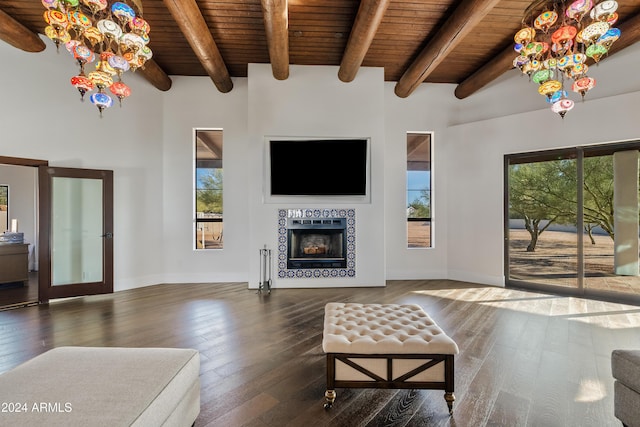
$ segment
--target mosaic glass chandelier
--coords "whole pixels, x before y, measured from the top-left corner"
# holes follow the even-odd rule
[[[116,97],[121,105],[123,99],[131,95],[131,90],[122,80],[122,75],[129,70],[133,71],[143,66],[152,56],[152,50],[148,47],[150,26],[141,16],[142,8],[139,0],[116,2],[105,0],[41,0],[45,8],[44,19],[47,24],[44,32],[56,45],[57,49],[63,44],[79,65],[79,74],[71,78],[71,83],[80,93],[82,101],[85,94],[95,90],[90,96],[91,101],[98,109],[102,118],[103,109],[111,107],[113,99],[107,92],[107,88]],[[87,73],[86,66],[95,62],[95,69]]]
[[[564,118],[565,114],[574,107],[574,102],[568,96],[565,86],[570,84],[572,91],[580,94],[583,100],[588,91],[595,87],[597,81],[587,75],[589,67],[586,62],[590,57],[596,64],[608,52],[611,46],[620,36],[621,31],[613,26],[618,19],[617,9],[619,4],[614,0],[605,0],[596,3],[592,0],[538,0],[531,4],[525,11],[522,22],[522,28],[515,35],[515,50],[518,55],[512,63],[538,85],[538,91],[551,105],[551,110]]]

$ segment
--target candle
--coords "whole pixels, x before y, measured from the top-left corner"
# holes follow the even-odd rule
[[[16,233],[18,232],[18,220],[16,219],[12,219],[11,222],[11,232]]]

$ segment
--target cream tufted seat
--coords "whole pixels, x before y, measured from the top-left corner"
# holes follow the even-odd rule
[[[395,353],[407,354],[416,353],[427,353],[458,354],[459,350],[455,342],[443,332],[437,324],[417,305],[377,304],[335,303],[328,303],[325,308],[323,350],[328,353],[390,354]]]
[[[417,305],[340,303],[333,302],[325,306],[323,349],[327,356],[327,387],[325,408],[330,408],[335,400],[335,387],[438,389],[445,390],[445,397],[451,413],[453,401],[454,373],[453,356],[459,352],[457,344]]]

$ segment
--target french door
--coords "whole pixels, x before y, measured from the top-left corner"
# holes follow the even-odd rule
[[[94,170],[39,166],[39,233],[40,239],[39,262],[40,266],[39,279],[39,300],[42,304],[54,298],[113,293],[113,172],[108,170]]]

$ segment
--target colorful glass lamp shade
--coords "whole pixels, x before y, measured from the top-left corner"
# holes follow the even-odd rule
[[[553,103],[551,108],[553,112],[558,113],[563,119],[565,115],[565,114],[572,109],[573,109],[574,105],[574,101],[570,99],[566,98],[563,98]]]
[[[81,100],[84,101],[84,97],[85,93],[89,92],[94,89],[94,85],[92,81],[87,77],[83,75],[79,75],[71,78],[71,84],[78,89],[81,95]]]
[[[41,0],[45,10],[43,17],[47,25],[44,32],[58,47],[62,43],[80,67],[79,75],[71,77],[71,84],[80,92],[82,101],[85,94],[97,89],[90,97],[91,102],[97,107],[102,118],[102,112],[113,104],[113,99],[104,91],[108,88],[117,97],[120,103],[131,94],[131,89],[122,80],[123,75],[129,70],[133,71],[144,66],[152,57],[153,53],[148,46],[150,26],[147,21],[143,19],[140,0],[115,1],[111,0]],[[85,65],[96,62],[95,69],[85,74]],[[114,83],[114,75],[118,79]]]
[[[523,17],[523,26],[514,36],[516,56],[512,64],[523,73],[528,75],[533,82],[539,85],[538,92],[545,97],[551,105],[551,109],[562,117],[575,106],[564,89],[565,82],[573,81],[570,88],[584,99],[586,93],[595,87],[597,81],[587,75],[589,67],[586,63],[588,58],[597,63],[609,50],[611,46],[621,35],[620,30],[612,27],[618,19],[618,3],[614,0],[536,0],[526,10]]]
[[[114,82],[110,87],[110,91],[118,98],[120,106],[121,106],[122,100],[127,97],[131,95],[131,89],[124,83],[120,81],[116,82]]]
[[[112,106],[113,102],[112,98],[108,95],[102,92],[98,92],[91,95],[90,98],[91,102],[98,108],[101,118],[103,110]]]

